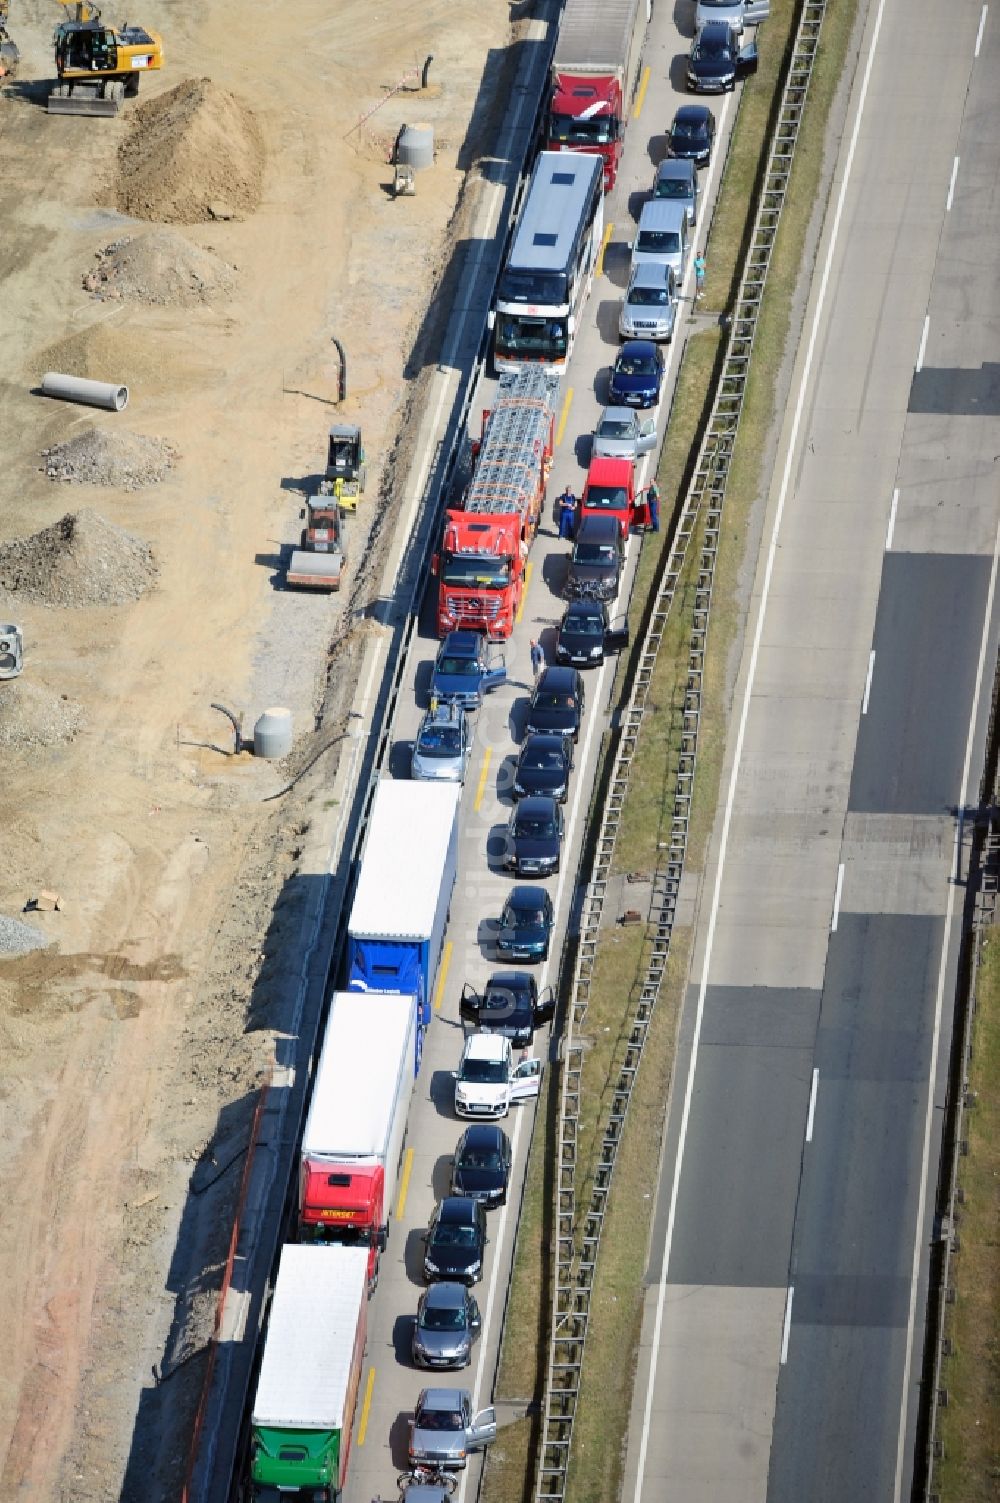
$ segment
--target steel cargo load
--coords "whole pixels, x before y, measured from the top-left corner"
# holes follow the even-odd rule
[[[418,1026],[413,998],[397,994],[341,992],[334,995],[315,1074],[300,1155],[299,1190],[299,1238],[304,1242],[335,1243],[367,1248],[369,1284],[373,1289],[377,1281],[380,1256],[387,1243],[389,1218],[394,1201],[415,1069]]]
[[[351,991],[394,992],[415,996],[422,1024],[426,1027],[430,1021],[434,985],[456,873],[460,787],[454,784],[387,780],[379,782],[373,802],[348,929],[347,986]]]
[[[289,1244],[283,1249],[268,1320],[259,1377],[251,1415],[251,1479],[253,1498],[272,1498],[276,1490],[311,1499],[309,1503],[334,1503],[346,1479],[354,1414],[366,1339],[367,1303],[367,1254],[364,1248],[318,1247]]]

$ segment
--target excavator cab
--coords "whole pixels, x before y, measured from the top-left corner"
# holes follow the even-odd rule
[[[83,3],[74,3],[75,17],[56,26],[53,41],[58,82],[49,95],[48,113],[115,116],[124,98],[137,96],[142,73],[163,67],[163,50],[160,38],[142,27],[127,25],[117,30],[102,23],[99,11]],[[71,0],[60,0],[68,7]]]

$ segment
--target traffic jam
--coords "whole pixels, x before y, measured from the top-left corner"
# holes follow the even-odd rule
[[[259,1502],[387,1499],[415,1484],[422,1503],[464,1493],[506,1416],[492,1402],[533,1112],[548,1063],[556,990],[617,654],[629,643],[628,604],[640,546],[661,528],[654,472],[681,344],[697,304],[705,228],[732,114],[728,92],[757,61],[743,27],[767,14],[757,0],[692,0],[684,38],[664,6],[650,19],[646,0],[567,0],[554,53],[545,133],[499,280],[491,320],[491,373],[481,377],[466,457],[446,502],[420,625],[408,666],[413,696],[399,712],[389,774],[377,785],[349,912],[346,957],[315,1059],[303,1136],[297,1152],[294,1226],[281,1253],[250,1403],[249,1469],[240,1493]],[[691,82],[696,52],[725,28],[732,68]],[[687,104],[671,83],[671,64],[689,47],[688,88],[723,94],[721,105]]]

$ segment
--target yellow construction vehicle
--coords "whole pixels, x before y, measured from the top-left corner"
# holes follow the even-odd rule
[[[48,97],[48,113],[105,116],[116,116],[123,99],[137,95],[142,73],[162,68],[163,52],[161,37],[140,27],[126,24],[119,29],[103,24],[99,9],[79,0],[58,0],[73,11],[73,17],[58,24],[54,34],[55,61],[59,80]]]
[[[0,79],[7,78],[12,79],[16,77],[19,60],[19,51],[8,31],[7,24],[9,9],[9,0],[0,0]]]

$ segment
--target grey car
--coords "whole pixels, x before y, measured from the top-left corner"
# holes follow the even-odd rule
[[[626,339],[641,339],[670,341],[674,333],[677,309],[674,272],[671,266],[658,262],[640,262],[633,270],[623,299],[619,322],[619,334]]]
[[[592,457],[622,458],[636,461],[639,456],[656,448],[657,434],[654,419],[628,407],[609,405],[603,410],[593,436]]]
[[[726,22],[740,34],[746,24],[756,25],[768,17],[770,8],[770,0],[696,0],[694,24],[696,32],[706,25],[715,22]]]
[[[682,202],[687,210],[689,226],[694,227],[697,221],[697,199],[699,192],[696,167],[693,161],[683,158],[668,158],[659,163],[654,177],[651,196],[654,200],[663,199]]]
[[[481,1318],[476,1300],[464,1285],[456,1282],[438,1282],[430,1286],[420,1298],[411,1340],[411,1353],[415,1365],[430,1368],[464,1368],[471,1362],[472,1345],[481,1330]]]
[[[423,718],[414,744],[411,759],[411,774],[414,779],[463,782],[471,750],[471,731],[465,711],[458,703],[445,701],[432,706]]]
[[[472,1416],[471,1396],[467,1390],[451,1388],[426,1388],[419,1394],[411,1427],[409,1443],[409,1457],[411,1465],[432,1465],[444,1469],[461,1469],[466,1466],[468,1453],[482,1448],[496,1438],[495,1410],[492,1406]]]

